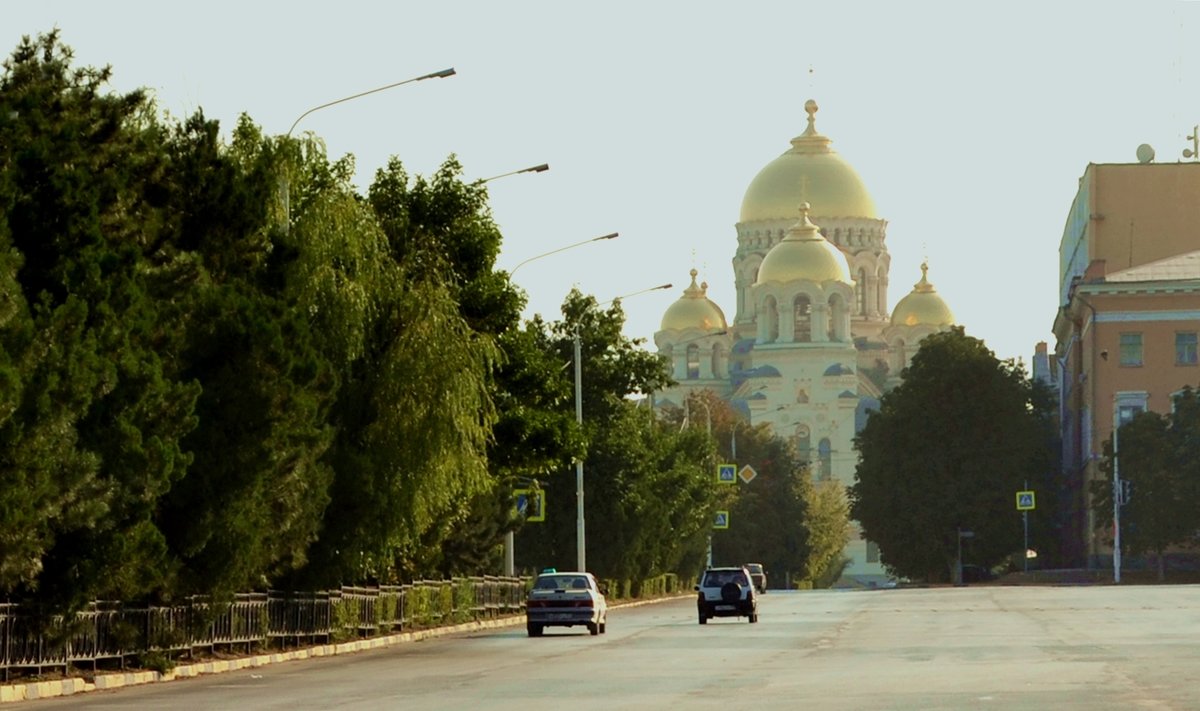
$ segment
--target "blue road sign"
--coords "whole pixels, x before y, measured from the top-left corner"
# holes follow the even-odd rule
[[[1035,491],[1018,491],[1016,494],[1016,506],[1017,510],[1022,511],[1035,510]]]
[[[736,483],[737,477],[737,464],[727,463],[729,464],[717,464],[717,479],[718,483],[727,484],[732,484]]]
[[[717,511],[715,515],[713,529],[729,529],[729,511]]]

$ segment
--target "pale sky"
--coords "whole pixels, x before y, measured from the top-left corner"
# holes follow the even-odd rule
[[[414,83],[314,112],[297,127],[323,137],[332,157],[355,154],[361,190],[392,154],[414,173],[431,174],[449,154],[457,154],[468,178],[483,178],[547,161],[550,172],[509,177],[489,184],[492,210],[506,237],[498,267],[510,269],[526,258],[612,231],[622,236],[528,263],[515,276],[535,311],[552,320],[573,284],[602,301],[669,281],[675,288],[626,299],[627,336],[651,341],[666,308],[680,295],[694,266],[730,321],[735,313],[732,267],[740,202],[751,179],[805,128],[804,100],[818,101],[817,128],[859,173],[888,225],[891,308],[910,290],[928,256],[931,280],[969,334],[981,338],[1002,358],[1031,356],[1036,342],[1048,340],[1057,307],[1058,247],[1072,198],[1088,163],[1134,162],[1138,144],[1152,144],[1159,162],[1178,161],[1200,116],[1200,2],[1160,2],[769,2],[484,2],[174,2],[0,0],[0,45],[7,58],[21,37],[58,27],[80,64],[113,66],[115,89],[152,88],[162,108],[181,118],[200,108],[228,130],[243,111],[269,133],[285,133],[298,116],[315,105],[453,66],[455,77]]]

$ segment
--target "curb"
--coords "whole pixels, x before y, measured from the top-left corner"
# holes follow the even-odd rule
[[[267,653],[241,658],[179,665],[167,673],[151,671],[98,674],[92,683],[79,678],[5,685],[0,685],[0,704],[72,695],[101,690],[111,690],[120,688],[228,672],[291,661],[348,654],[390,647],[448,635],[522,625],[526,619],[523,614],[494,620],[477,621],[456,625],[401,633],[343,643],[321,645],[285,652]],[[635,607],[689,597],[681,595],[675,596],[612,604],[611,608]]]

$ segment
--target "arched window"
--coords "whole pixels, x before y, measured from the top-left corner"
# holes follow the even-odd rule
[[[886,299],[886,271],[884,267],[880,265],[875,276],[877,308],[878,313],[883,314],[887,314]]]
[[[831,445],[829,438],[824,438],[819,441],[818,449],[819,463],[818,480],[825,481],[832,479],[832,468]]]
[[[796,429],[796,447],[799,459],[802,464],[807,464],[811,465],[810,459],[811,453],[810,429],[805,425],[798,425]]]
[[[794,312],[794,342],[810,342],[812,339],[811,328],[811,304],[808,296],[804,295],[799,295],[795,297],[793,304]]]
[[[867,312],[867,296],[866,273],[865,269],[860,268],[857,273],[855,292],[856,298],[856,313],[861,316],[865,316]]]
[[[832,294],[829,299],[827,313],[827,337],[830,342],[839,342],[845,340],[845,332],[844,323],[847,319],[845,303],[840,294]]]
[[[697,344],[690,344],[687,348],[687,372],[686,379],[693,380],[699,378],[699,348]]]
[[[724,376],[724,368],[723,364],[724,356],[724,352],[719,344],[713,346],[711,354],[711,367],[712,377],[716,378],[720,378]]]
[[[764,312],[761,317],[765,319],[766,331],[766,337],[765,342],[770,343],[777,342],[779,335],[779,316],[777,302],[773,296],[768,296],[764,302]]]

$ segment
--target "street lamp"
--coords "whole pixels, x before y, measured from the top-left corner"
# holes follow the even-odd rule
[[[596,241],[613,239],[619,235],[615,232],[606,235],[585,240],[575,243],[528,258],[521,262],[509,272],[509,279],[523,265],[536,260]],[[510,577],[515,574],[515,536],[511,530],[505,533],[504,546],[504,575]],[[543,165],[497,176],[480,181],[485,182],[509,175],[526,172],[541,172],[548,169],[548,163]]]
[[[434,78],[446,78],[456,74],[455,69],[451,67],[443,70],[408,79],[372,89],[322,104],[309,109],[297,117],[289,129],[285,137],[289,139],[299,122],[309,115],[319,110],[368,95],[380,92],[406,84]],[[285,177],[283,185],[285,228],[285,233],[290,232],[290,186],[289,182]]]
[[[400,86],[406,84],[433,78],[446,78],[456,74],[454,67],[404,80],[362,92],[326,103],[309,109],[303,113],[293,122],[286,135],[290,136],[299,122],[310,114],[322,109],[368,95]]]
[[[581,458],[576,458],[577,530],[577,570],[581,572],[586,571],[586,540],[583,462]],[[575,326],[573,337],[574,344],[575,404],[577,424],[582,427],[582,392],[581,341],[578,325]],[[598,305],[605,306],[617,301],[653,291],[669,289],[674,285],[667,283],[615,298]]]
[[[525,173],[531,173],[544,172],[549,170],[549,166],[546,162],[538,165],[485,178],[479,179],[475,182],[482,184],[501,178],[513,175]]]
[[[517,264],[509,273],[510,280],[519,268],[530,262],[577,247],[593,242],[613,239],[619,236],[619,233],[615,232],[592,238],[575,243],[528,258]]]

